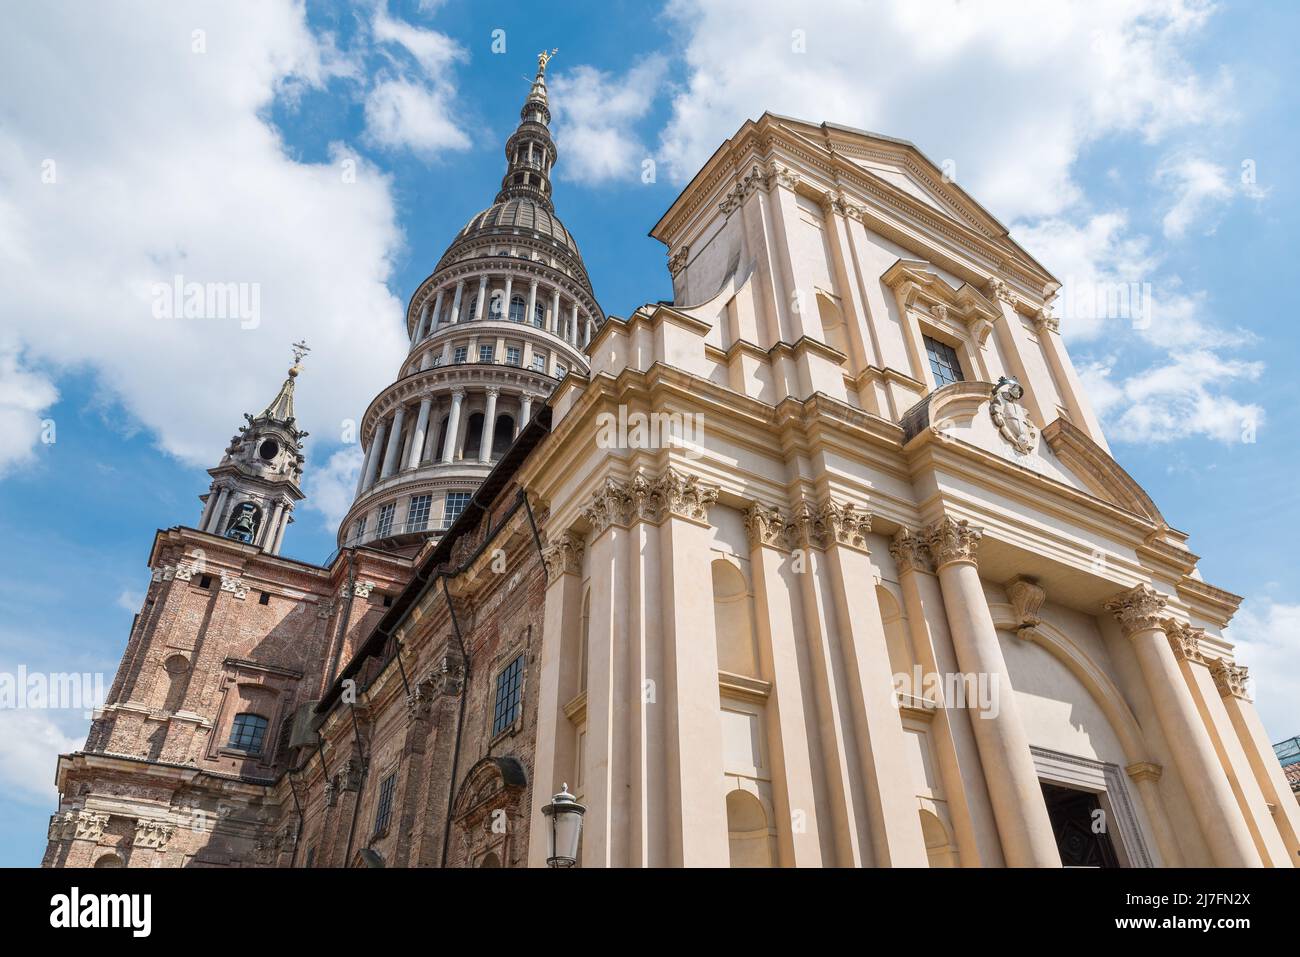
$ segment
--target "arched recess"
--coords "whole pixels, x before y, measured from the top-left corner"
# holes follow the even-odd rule
[[[725,559],[717,559],[711,563],[718,664],[719,670],[750,677],[758,677],[757,653],[751,608],[752,599],[744,575],[736,565]]]
[[[959,852],[946,827],[937,815],[927,809],[921,809],[919,813],[923,838],[925,843],[928,863],[930,868],[952,868],[959,867]]]
[[[766,811],[758,797],[748,791],[737,789],[728,793],[726,800],[730,862],[732,868],[752,867],[770,867],[774,865],[773,840]]]
[[[449,860],[451,866],[466,867],[481,861],[489,854],[494,854],[502,867],[508,867],[513,849],[509,841],[522,815],[528,813],[520,806],[529,781],[523,763],[513,756],[485,757],[471,768],[460,786],[452,806],[453,835]]]
[[[479,455],[484,415],[480,412],[475,412],[468,417],[466,425],[466,433],[464,437],[463,454],[464,459],[476,459]]]
[[[187,658],[180,654],[172,654],[163,663],[165,694],[161,709],[166,712],[173,713],[180,710],[189,683],[188,679],[190,666]]]
[[[824,292],[818,291],[816,295],[817,306],[822,325],[825,343],[840,352],[849,355],[849,345],[846,327],[839,306]]]
[[[913,687],[915,658],[908,632],[906,619],[898,602],[889,588],[882,584],[875,586],[891,669],[901,690],[912,695],[919,695],[920,690]]]
[[[513,442],[514,432],[514,418],[508,414],[502,414],[497,416],[493,432],[492,448],[491,455],[494,460],[505,454]]]
[[[435,462],[440,461],[445,453],[445,447],[449,420],[449,416],[442,416],[437,433],[436,444],[430,459]]]

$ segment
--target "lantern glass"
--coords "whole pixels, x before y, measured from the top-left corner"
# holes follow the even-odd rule
[[[569,794],[566,785],[553,797],[552,803],[543,808],[543,813],[548,819],[547,837],[548,841],[548,866],[555,868],[568,868],[576,865],[585,807],[577,802],[573,795]]]

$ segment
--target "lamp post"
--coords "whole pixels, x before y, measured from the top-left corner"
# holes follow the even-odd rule
[[[547,866],[553,868],[570,868],[576,865],[585,807],[577,802],[575,797],[567,791],[567,783],[563,783],[561,791],[554,795],[551,802],[541,810],[548,821],[548,849]]]

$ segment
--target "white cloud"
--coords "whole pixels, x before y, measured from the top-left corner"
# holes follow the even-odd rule
[[[1058,213],[1080,199],[1071,168],[1083,146],[1116,133],[1156,141],[1178,127],[1224,116],[1228,79],[1198,76],[1184,60],[1182,49],[1200,31],[1212,8],[1206,3],[1171,0],[1070,2],[868,3],[851,0],[790,4],[777,0],[672,0],[667,12],[681,35],[688,75],[674,102],[661,147],[674,179],[685,181],[744,120],[769,110],[813,121],[831,121],[911,139],[934,160],[954,159],[959,182],[1004,220]]]
[[[1252,690],[1257,709],[1272,741],[1277,742],[1300,733],[1300,718],[1295,705],[1300,698],[1300,604],[1279,603],[1263,598],[1245,602],[1226,632],[1226,637],[1236,644],[1235,656],[1238,662],[1249,666]]]
[[[660,55],[644,57],[620,77],[585,65],[555,75],[549,80],[556,117],[556,141],[562,152],[557,172],[562,179],[592,184],[630,178],[640,174],[642,161],[651,155],[634,132],[634,124],[648,113],[662,86],[668,61]]]
[[[427,159],[447,150],[462,150],[469,147],[471,141],[455,120],[455,90],[452,67],[467,58],[466,51],[447,35],[389,17],[385,4],[379,4],[371,24],[373,39],[387,56],[389,64],[367,95],[365,103],[366,139],[370,144],[388,149],[407,149]],[[395,48],[405,51],[419,69],[411,69]]]
[[[56,712],[21,709],[0,709],[0,791],[5,797],[23,802],[54,807],[58,799],[54,781],[58,755],[81,749],[85,739],[85,729],[78,734],[67,734],[55,717]],[[77,718],[83,725],[84,719]]]
[[[1157,172],[1157,181],[1166,186],[1174,196],[1174,201],[1161,222],[1165,238],[1176,239],[1184,237],[1191,226],[1200,219],[1206,227],[1205,232],[1213,232],[1213,222],[1203,222],[1212,210],[1231,199],[1236,191],[1229,181],[1227,169],[1200,157],[1186,156],[1165,162]]]
[[[52,382],[43,374],[24,368],[16,350],[8,351],[0,343],[0,477],[13,468],[25,465],[34,459],[34,448],[43,431],[43,413],[58,400],[58,392]]]
[[[144,593],[130,589],[124,589],[116,599],[116,603],[119,608],[132,614],[136,614],[141,610],[144,599]]]
[[[54,400],[52,389],[32,369],[48,370],[47,379],[75,369],[120,402],[127,414],[156,435],[159,447],[193,465],[211,465],[245,411],[258,412],[274,394],[289,363],[288,344],[304,336],[314,348],[298,385],[299,419],[318,436],[331,436],[387,382],[404,351],[401,302],[385,286],[402,241],[387,177],[340,145],[325,163],[295,161],[266,117],[279,92],[314,88],[351,68],[334,60],[333,45],[310,34],[301,5],[250,2],[191,7],[168,3],[138,17],[113,5],[45,4],[12,11],[0,36],[0,61],[24,82],[0,86],[0,167],[7,171],[0,183],[0,323],[28,366],[7,359],[5,379],[19,383],[17,405],[6,390],[5,416],[18,408],[18,447],[30,433],[31,417]],[[259,294],[260,320],[153,318],[152,287],[178,276],[201,283],[241,283]],[[22,457],[7,427],[0,457]],[[196,24],[205,31],[204,53],[191,52]]]
[[[1254,441],[1255,432],[1264,425],[1265,411],[1257,404],[1240,402],[1213,387],[1257,380],[1263,371],[1263,363],[1228,359],[1205,350],[1175,353],[1140,372],[1118,380],[1110,363],[1096,362],[1081,367],[1080,374],[1095,409],[1105,422],[1108,436],[1116,440],[1136,443],[1167,442],[1197,436],[1228,443]]]
[[[359,445],[349,445],[334,452],[322,466],[312,470],[307,476],[307,495],[306,504],[323,515],[326,526],[335,530],[352,503],[363,459],[363,455]]]

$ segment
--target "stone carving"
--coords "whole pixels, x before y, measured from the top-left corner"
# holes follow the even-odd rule
[[[137,820],[135,828],[134,846],[163,850],[176,830],[175,825],[161,821],[141,818]]]
[[[828,530],[836,543],[867,552],[867,536],[871,529],[872,515],[851,504],[840,505],[832,501],[827,501],[820,509]]]
[[[1176,657],[1181,660],[1206,664],[1208,663],[1201,649],[1200,640],[1204,635],[1204,630],[1200,628],[1195,628],[1172,619],[1166,619],[1161,623],[1169,640],[1172,649]]]
[[[194,573],[194,567],[183,563],[176,566],[174,572],[175,579],[183,581],[191,581]]]
[[[671,254],[668,261],[668,267],[671,275],[676,276],[686,265],[690,249],[689,245],[682,245],[676,252]]]
[[[963,561],[975,563],[977,555],[978,545],[982,537],[982,529],[971,525],[967,519],[955,520],[947,515],[924,531],[925,542],[938,569],[950,563]]]
[[[707,510],[718,498],[718,488],[700,483],[696,475],[682,473],[670,467],[654,480],[647,481],[639,474],[633,484],[634,493],[641,516],[647,521],[658,523],[669,514],[695,521],[707,522]]]
[[[1007,303],[1014,306],[1016,302],[1016,298],[1006,283],[998,277],[991,277],[986,287],[986,291],[989,296]]]
[[[1211,674],[1215,682],[1216,687],[1221,697],[1234,697],[1249,701],[1247,693],[1248,670],[1246,666],[1237,665],[1224,659],[1215,659],[1210,666]]]
[[[598,537],[612,525],[629,525],[634,510],[635,502],[628,487],[612,478],[607,477],[594,494],[592,503],[583,510],[582,515],[591,526],[593,537]]]
[[[800,176],[792,170],[786,167],[775,165],[769,172],[769,183],[773,181],[780,186],[792,190],[796,188],[801,180]]]
[[[928,548],[922,537],[911,534],[907,529],[900,529],[894,536],[890,543],[889,550],[900,572],[909,571],[933,572],[932,563]]]
[[[725,215],[729,215],[741,206],[746,198],[758,187],[768,191],[770,187],[771,177],[754,164],[748,174],[728,192],[718,207]]]
[[[1025,392],[1017,379],[1002,376],[994,387],[989,407],[992,419],[1003,439],[1013,446],[1019,453],[1026,454],[1032,451],[1036,443],[1038,432],[1020,402]]]
[[[1140,584],[1107,602],[1104,607],[1115,615],[1125,633],[1131,636],[1138,632],[1161,627],[1160,616],[1167,604],[1167,600],[1147,584]]]
[[[1162,775],[1163,769],[1161,765],[1149,762],[1139,762],[1125,766],[1125,773],[1135,781],[1147,780],[1158,781]]]
[[[222,571],[220,590],[231,593],[235,599],[242,600],[246,598],[247,592],[247,588],[245,582],[240,578],[228,575]]]
[[[795,529],[791,523],[787,522],[779,509],[755,502],[746,510],[745,523],[751,549],[761,546],[767,546],[782,549],[789,549]]]
[[[1022,639],[1029,639],[1034,628],[1042,622],[1039,613],[1046,597],[1045,590],[1038,585],[1036,580],[1025,575],[1011,581],[1005,589],[1018,619],[1017,635]]]
[[[1059,318],[1053,315],[1046,307],[1038,311],[1034,317],[1034,323],[1041,330],[1045,330],[1051,332],[1059,332]]]
[[[573,532],[564,532],[557,536],[543,550],[542,559],[546,569],[548,585],[553,583],[565,574],[580,574],[585,546],[584,540]]]
[[[375,583],[371,581],[363,581],[355,583],[354,592],[355,597],[362,599],[367,599],[372,590],[375,588]]]

